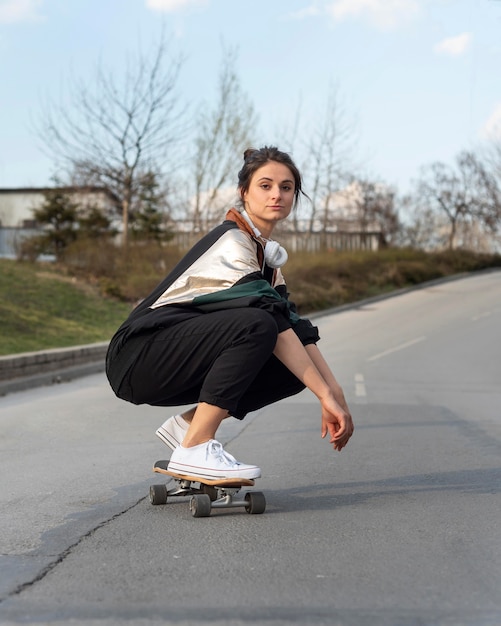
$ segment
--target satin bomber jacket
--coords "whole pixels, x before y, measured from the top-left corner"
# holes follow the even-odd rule
[[[286,284],[281,270],[268,267],[264,260],[264,248],[235,208],[227,213],[225,221],[203,237],[159,284],[131,313],[112,338],[108,349],[107,360],[108,377],[123,378],[125,367],[111,368],[112,362],[126,343],[134,341],[140,349],[146,335],[157,329],[169,327],[191,317],[223,309],[249,307],[258,307],[267,311],[275,318],[279,333],[292,327],[304,345],[319,341],[318,329],[308,320],[298,316],[294,304],[288,300]],[[115,380],[116,385],[122,380]]]

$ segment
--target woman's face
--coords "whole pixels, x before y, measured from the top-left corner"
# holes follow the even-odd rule
[[[274,161],[269,161],[255,172],[252,177],[247,191],[242,193],[242,199],[244,203],[244,207],[255,225],[265,237],[269,237],[276,223],[286,218],[291,212],[294,201],[295,184],[293,174],[287,166]]]

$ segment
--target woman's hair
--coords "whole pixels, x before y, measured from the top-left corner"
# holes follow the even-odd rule
[[[265,146],[260,149],[247,148],[244,153],[244,164],[242,168],[238,173],[238,181],[239,199],[241,200],[242,194],[248,191],[251,180],[255,172],[267,163],[271,161],[283,164],[289,168],[293,176],[295,185],[294,198],[294,208],[297,204],[301,195],[308,197],[302,189],[302,178],[298,169],[289,154],[286,153],[273,146]]]

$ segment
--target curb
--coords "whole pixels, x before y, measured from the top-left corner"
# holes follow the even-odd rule
[[[0,396],[13,392],[28,390],[40,386],[69,381],[79,377],[104,371],[105,367],[105,357],[109,342],[102,342],[93,344],[57,349],[24,353],[0,357]]]

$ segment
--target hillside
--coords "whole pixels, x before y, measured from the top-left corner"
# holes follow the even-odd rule
[[[107,341],[132,309],[132,301],[140,300],[168,269],[162,272],[140,269],[139,274],[131,273],[115,282],[128,291],[130,303],[101,294],[97,286],[104,282],[68,276],[51,264],[34,264],[0,259],[0,355]],[[378,252],[336,253],[290,255],[290,261],[284,269],[291,298],[297,305],[300,313],[306,314],[446,276],[501,266],[501,255],[485,255],[462,251],[435,253],[401,249],[391,249]]]
[[[131,309],[129,304],[103,297],[93,289],[86,285],[59,274],[50,266],[27,264],[4,259],[0,261],[0,322],[1,326],[0,355],[106,341]]]

